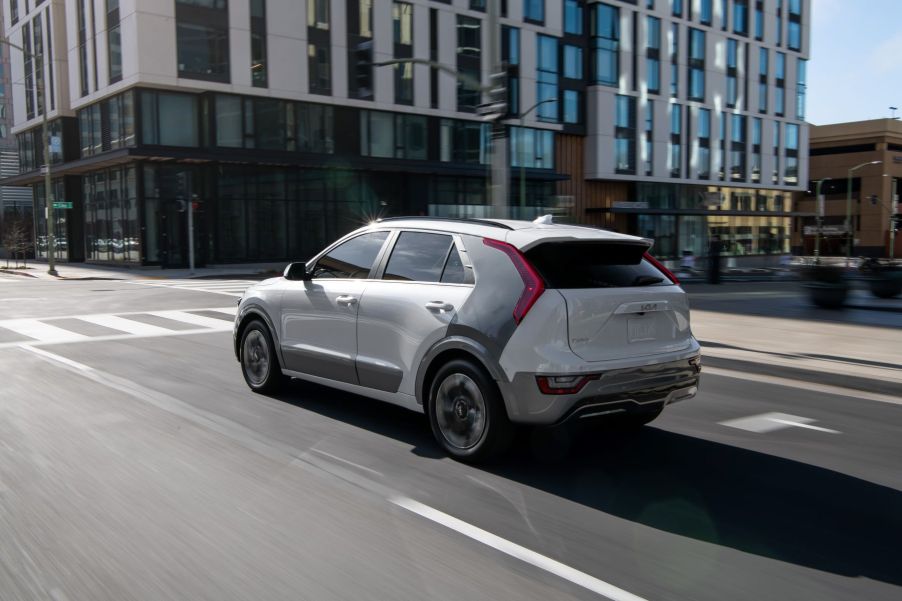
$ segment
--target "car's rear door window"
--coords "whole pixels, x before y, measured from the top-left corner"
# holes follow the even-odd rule
[[[372,267],[389,233],[385,231],[367,233],[353,238],[336,247],[318,261],[313,273],[313,278],[367,278]]]
[[[538,245],[525,253],[527,258],[541,274],[548,288],[565,289],[608,288],[643,286],[670,285],[670,280],[643,257],[647,247],[643,244],[604,241],[600,242],[549,242]]]
[[[458,284],[469,283],[465,269],[460,257],[459,252],[455,245],[451,248],[441,276],[441,282]]]
[[[387,280],[417,281],[424,282],[440,282],[443,273],[452,243],[452,239],[449,235],[417,232],[402,232],[394,246],[383,276]]]

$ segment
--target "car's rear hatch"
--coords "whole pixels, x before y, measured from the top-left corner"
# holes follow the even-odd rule
[[[559,291],[567,303],[569,344],[574,353],[588,361],[601,361],[667,353],[687,348],[691,343],[688,302],[685,292],[644,257],[648,245],[641,241],[555,241],[542,243],[528,250],[526,256],[544,278],[547,288]]]

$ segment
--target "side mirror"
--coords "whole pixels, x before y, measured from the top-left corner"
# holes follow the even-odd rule
[[[284,271],[284,278],[288,280],[305,281],[311,279],[307,271],[306,262],[295,262],[289,264]]]

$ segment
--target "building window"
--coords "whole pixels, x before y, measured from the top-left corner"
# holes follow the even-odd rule
[[[146,90],[142,90],[140,98],[142,144],[190,147],[199,146],[197,99],[196,95]]]
[[[429,8],[429,57],[431,61],[438,62],[438,37],[439,33],[438,22],[438,10],[434,8]],[[438,69],[431,67],[429,71],[430,75],[429,85],[430,93],[430,108],[439,108],[439,86]]]
[[[119,4],[119,0],[106,0],[106,16],[109,81],[111,84],[122,80],[122,61],[121,32]]]
[[[80,95],[84,96],[88,94],[88,84],[87,41],[86,18],[84,0],[76,0],[77,21],[78,33],[78,60],[80,91]],[[18,0],[11,0],[15,3]]]
[[[325,31],[330,30],[330,0],[308,0],[307,4],[308,14],[308,27]]]
[[[700,11],[700,23],[707,25],[712,25],[713,19],[713,0],[701,0],[700,3],[701,4]]]
[[[330,49],[328,45],[309,43],[308,49],[309,87],[312,94],[331,95],[331,64],[329,56]]]
[[[78,111],[79,134],[81,151],[81,157],[85,157],[102,152],[135,145],[135,121],[134,98],[133,92],[129,91],[91,105]]]
[[[413,32],[412,21],[413,5],[403,2],[393,2],[393,33],[395,58],[413,58]],[[394,66],[395,104],[413,105],[414,100],[413,63],[402,63]]]
[[[481,76],[481,33],[480,20],[465,16],[457,15],[457,73],[468,76],[475,81],[479,81]],[[463,112],[474,112],[481,100],[480,91],[466,84],[461,80],[457,80],[457,110]]]
[[[748,0],[735,0],[733,8],[733,32],[740,35],[748,35]]]
[[[751,173],[751,183],[761,183],[762,153],[761,155],[762,140],[762,118],[752,118],[752,138]]]
[[[615,127],[614,157],[615,165],[615,172],[623,174],[635,174],[636,170],[635,155],[636,123],[636,100],[633,96],[617,95],[616,98],[614,123]]]
[[[679,25],[676,23],[671,23],[671,28],[669,40],[669,52],[671,61],[670,76],[670,95],[674,98],[678,97],[679,93],[679,70],[678,66],[679,56]]]
[[[9,9],[11,21],[11,25],[17,24],[19,19],[18,0],[9,0]]]
[[[596,83],[617,86],[619,77],[619,44],[620,34],[619,9],[610,5],[599,3],[592,6],[593,13],[591,21],[591,28],[593,59],[593,79]]]
[[[519,70],[518,66],[520,62],[520,29],[508,26],[502,26],[502,61],[508,65],[507,96],[508,113],[512,115],[519,115]]]
[[[697,176],[700,179],[708,179],[710,176],[710,164],[711,160],[710,153],[711,119],[711,111],[701,107],[698,111],[698,153]]]
[[[416,115],[364,110],[360,112],[361,155],[365,156],[404,159],[426,160],[426,117]]]
[[[727,39],[727,87],[726,106],[729,108],[735,108],[738,101],[738,42],[733,39]]]
[[[772,184],[779,184],[780,170],[780,160],[781,154],[780,150],[781,128],[781,121],[773,121],[773,153],[775,158],[774,163],[774,169],[772,177]]]
[[[458,120],[442,119],[440,123],[440,161],[445,162],[484,164],[488,161],[488,154],[490,126],[485,123]]]
[[[207,0],[200,2],[193,0],[176,0],[176,17],[178,73],[180,77],[230,83],[228,2],[224,0]]]
[[[265,0],[250,0],[251,59],[251,75],[253,87],[267,87],[268,83],[267,64],[267,42],[266,9]]]
[[[580,0],[564,0],[564,32],[573,35],[582,35],[583,31],[583,2]]]
[[[782,0],[777,0],[776,23],[776,42],[779,47],[783,44],[783,4]]]
[[[563,48],[564,52],[563,61],[563,74],[565,78],[583,80],[583,50],[580,46],[565,45]]]
[[[783,116],[785,112],[785,71],[786,57],[785,53],[776,52],[775,77],[775,101],[774,114],[778,116]]]
[[[554,135],[553,131],[531,128],[511,127],[511,166],[541,169],[552,169],[554,165]]]
[[[650,16],[646,18],[647,31],[646,72],[646,80],[648,92],[656,94],[660,93],[660,50],[661,46],[660,41],[661,34],[660,27],[660,19]]]
[[[684,11],[683,0],[671,0],[672,15],[678,17],[682,17]]]
[[[138,215],[137,181],[135,168],[130,166],[97,171],[82,177],[82,196],[84,212],[84,226],[86,259],[93,261],[136,262],[140,261],[140,243],[141,233]]]
[[[681,174],[682,142],[682,107],[678,104],[670,104],[671,120],[668,166],[670,176],[678,178]]]
[[[706,53],[705,32],[698,29],[690,29],[689,83],[689,99],[703,102],[705,98],[705,59]]]
[[[758,111],[761,113],[766,113],[768,109],[768,86],[769,54],[768,49],[763,47],[759,49],[759,73],[758,96]]]
[[[544,10],[545,12],[544,0],[523,0],[523,14],[525,20],[540,23],[544,23]]]
[[[797,62],[797,81],[796,104],[796,118],[804,121],[806,113],[807,64],[807,60],[799,58]]]
[[[801,27],[802,11],[801,0],[789,0],[789,13],[788,36],[788,47],[793,50],[800,51],[802,43],[801,36],[802,36]]]
[[[580,115],[580,92],[575,90],[563,90],[563,119],[565,123],[572,124],[577,124],[581,122]]]
[[[374,96],[373,71],[373,61],[372,0],[348,0],[346,13],[348,60],[348,97],[367,100],[372,100]],[[325,47],[331,43],[327,36],[314,32]],[[398,44],[393,47],[398,50]],[[398,66],[393,67],[397,72]]]
[[[45,101],[46,89],[44,85],[44,68],[45,58],[43,46],[43,32],[41,15],[37,14],[32,21],[32,28],[34,40],[34,79],[36,88],[37,114],[40,115],[44,113],[45,109]]]
[[[647,100],[645,109],[644,132],[644,170],[646,176],[653,176],[654,154],[653,147],[654,125],[654,100]]]
[[[793,185],[798,183],[799,147],[799,125],[788,122],[785,126],[785,135],[786,163],[784,175],[784,183]]]
[[[537,102],[550,101],[540,105],[537,109],[537,116],[540,121],[558,121],[559,108],[554,100],[558,98],[558,42],[557,38],[542,35],[538,35],[537,58],[537,67],[538,71],[537,82]]]
[[[762,41],[764,38],[764,21],[763,0],[756,0],[755,7],[754,23],[755,35],[755,40]]]
[[[35,109],[34,92],[35,88],[34,67],[34,60],[32,48],[32,40],[30,23],[25,22],[22,27],[23,45],[24,51],[23,56],[25,76],[26,116],[28,120],[35,118]]]
[[[738,114],[732,114],[731,130],[730,177],[731,181],[744,181],[746,176],[746,117]]]
[[[218,147],[251,148],[330,154],[334,151],[333,134],[333,110],[331,106],[263,98],[243,97],[234,95],[216,94],[214,103],[215,123],[213,144]]]

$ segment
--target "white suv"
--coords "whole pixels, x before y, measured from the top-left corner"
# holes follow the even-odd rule
[[[256,392],[273,392],[291,376],[425,412],[438,442],[455,459],[478,460],[501,450],[509,441],[514,423],[552,425],[601,416],[612,417],[626,425],[641,425],[654,419],[667,404],[695,396],[699,378],[699,345],[691,334],[687,297],[674,276],[647,253],[649,240],[587,227],[549,223],[548,217],[535,222],[424,218],[387,218],[348,234],[306,263],[289,264],[283,275],[251,286],[241,299],[234,326],[234,348],[249,387]]]

